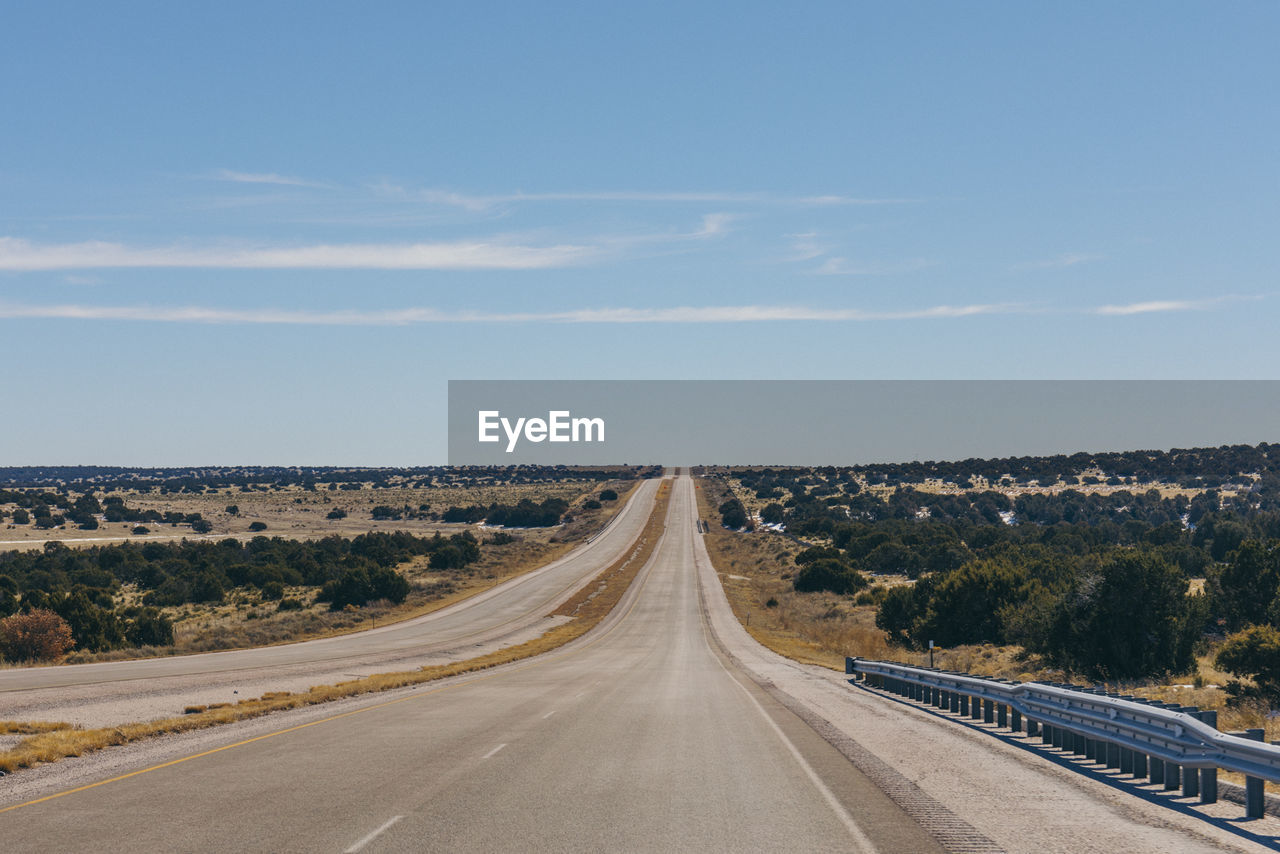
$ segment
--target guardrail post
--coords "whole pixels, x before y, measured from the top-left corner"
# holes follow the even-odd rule
[[[1040,726],[1039,722],[1028,718],[1026,721],[1026,732],[1028,737],[1037,737],[1040,733]]]
[[[1120,746],[1111,742],[1107,742],[1106,747],[1106,758],[1105,767],[1110,768],[1119,768],[1120,764]]]
[[[962,694],[961,693],[959,701],[959,712],[962,717],[968,717],[969,715],[970,699],[968,695]]]
[[[1152,784],[1163,785],[1165,776],[1165,764],[1163,760],[1159,758],[1153,757],[1150,760],[1150,768],[1149,779]]]
[[[996,709],[997,717],[996,723],[998,728],[1006,728],[1008,725],[1008,706],[1003,703],[998,704]]]
[[[1183,770],[1182,793],[1183,797],[1200,797],[1200,779],[1199,768],[1188,767]],[[1195,718],[1199,718],[1199,709],[1195,706],[1184,706],[1179,710]]]
[[[1265,798],[1264,781],[1260,778],[1246,776],[1246,817],[1252,819],[1259,819],[1263,817],[1265,812]],[[1260,728],[1251,728],[1244,731],[1244,737],[1256,741],[1264,741],[1265,731]]]
[[[1214,767],[1200,769],[1200,800],[1202,804],[1216,803],[1218,799],[1218,769]],[[1216,710],[1203,710],[1198,715],[1201,721],[1216,729],[1218,714]]]
[[[983,723],[991,724],[995,722],[995,715],[994,702],[989,699],[985,699],[982,701],[983,709]]]
[[[855,682],[859,677],[855,669],[856,657],[845,657],[845,672],[847,676],[851,674],[855,676]]]
[[[961,714],[961,696],[958,692],[952,691],[950,693],[950,711],[957,714]]]
[[[982,699],[976,696],[971,699],[971,714],[970,716],[972,720],[979,720],[982,716]]]
[[[1021,712],[1015,708],[1011,708],[1010,714],[1011,718],[1010,727],[1013,732],[1021,732],[1023,728],[1023,724]]]
[[[1134,750],[1133,755],[1133,768],[1132,772],[1135,778],[1143,779],[1148,777],[1148,755]]]
[[[1134,769],[1133,755],[1134,751],[1121,745],[1119,759],[1119,769],[1122,774],[1132,774]]]
[[[1083,734],[1075,734],[1074,748],[1073,752],[1078,755],[1087,756],[1088,741]]]

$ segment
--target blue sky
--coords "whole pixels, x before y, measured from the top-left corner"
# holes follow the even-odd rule
[[[7,9],[0,37],[0,372],[5,464],[431,464],[445,459],[445,385],[448,379],[1276,378],[1280,210],[1279,6],[1273,3],[850,3],[776,4],[370,4],[35,4]]]

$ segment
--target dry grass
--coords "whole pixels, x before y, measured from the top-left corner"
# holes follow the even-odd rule
[[[191,731],[358,695],[401,688],[486,669],[546,652],[582,636],[601,621],[617,603],[648,559],[662,533],[670,488],[665,482],[659,490],[656,506],[634,549],[602,572],[554,613],[572,618],[533,640],[465,661],[425,667],[415,671],[377,674],[332,685],[314,686],[304,693],[272,692],[233,704],[188,707],[182,716],[98,729],[68,728],[64,725],[8,723],[14,727],[59,727],[38,730],[8,751],[0,752],[0,769],[7,772],[164,734]]]
[[[874,626],[874,606],[856,606],[850,599],[832,594],[798,594],[792,589],[791,576],[796,568],[792,557],[805,546],[775,532],[740,533],[724,530],[717,522],[719,515],[715,508],[726,498],[718,481],[700,478],[696,483],[700,517],[708,522],[706,545],[736,616],[756,640],[781,654],[799,661],[843,671],[845,655],[875,658],[890,657],[891,651],[883,632]]]
[[[43,733],[72,728],[72,724],[59,722],[34,722],[0,721],[0,735],[27,735]]]

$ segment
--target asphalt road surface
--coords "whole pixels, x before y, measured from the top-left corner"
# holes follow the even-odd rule
[[[939,851],[937,843],[822,738],[721,658],[709,637],[695,572],[693,486],[683,477],[674,488],[664,538],[630,591],[608,619],[590,634],[558,652],[297,727],[271,731],[259,737],[0,813],[0,847],[7,851],[149,850],[362,851]]]

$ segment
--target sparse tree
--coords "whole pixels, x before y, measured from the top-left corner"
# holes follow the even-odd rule
[[[13,615],[0,620],[0,651],[9,661],[52,660],[60,658],[75,645],[70,626],[60,615],[45,609],[36,609],[27,613]]]

